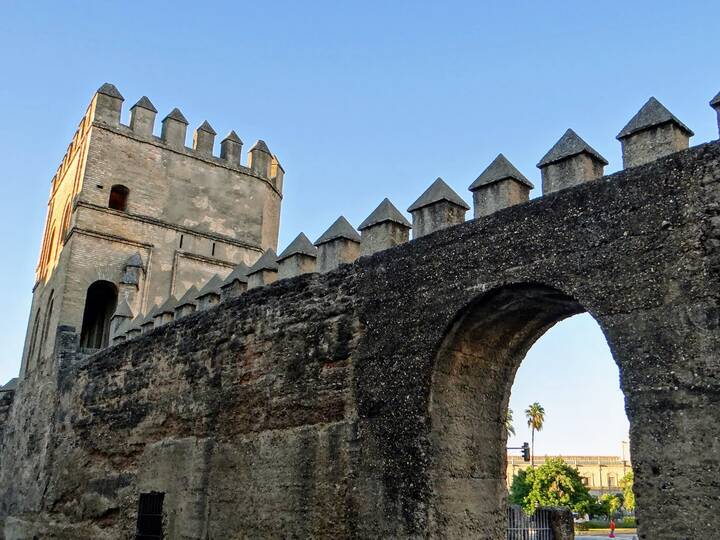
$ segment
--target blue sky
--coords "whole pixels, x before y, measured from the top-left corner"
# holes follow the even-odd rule
[[[620,147],[614,136],[652,94],[696,132],[693,144],[718,138],[713,113],[706,103],[720,88],[716,53],[720,48],[715,2],[380,2],[209,2],[202,6],[195,2],[0,2],[0,112],[5,126],[0,131],[3,179],[0,183],[0,214],[5,262],[0,268],[6,306],[0,315],[0,381],[17,373],[50,180],[95,89],[106,80],[115,83],[126,98],[126,111],[142,95],[148,95],[163,116],[177,105],[195,128],[206,118],[221,136],[234,128],[248,146],[263,137],[287,169],[280,242],[283,247],[301,230],[314,240],[342,213],[357,226],[386,195],[403,210],[439,175],[469,201],[468,186],[500,151],[539,186],[536,162],[570,126],[609,160],[608,173],[620,168]],[[524,374],[535,364],[546,367],[533,375],[536,388],[522,398],[550,402],[553,379],[567,363],[568,343],[578,340],[567,385],[576,400],[587,400],[586,381],[603,378],[617,388],[617,372],[596,326],[589,317],[566,321],[535,347],[518,375],[516,396],[529,387]],[[617,390],[604,398],[612,404],[575,420],[596,427],[622,424],[621,396]],[[560,451],[573,445],[578,434],[552,437],[549,411],[548,426],[538,442],[540,452]],[[623,434],[612,433],[592,445],[597,451],[616,452]]]

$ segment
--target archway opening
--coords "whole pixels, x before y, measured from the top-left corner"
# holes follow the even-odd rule
[[[120,211],[126,211],[129,197],[129,190],[126,186],[117,184],[111,187],[108,204],[108,207]]]
[[[509,406],[513,430],[508,434],[507,485],[511,489],[513,480],[517,479],[514,502],[520,504],[529,503],[518,498],[529,481],[517,475],[533,467],[547,470],[551,463],[561,460],[568,466],[577,470],[579,479],[592,497],[601,499],[622,493],[622,481],[630,471],[629,432],[623,394],[619,386],[619,369],[613,359],[605,337],[595,320],[585,312],[562,321],[549,330],[532,346],[515,375]],[[581,502],[585,493],[577,493],[567,502],[580,517],[586,513]],[[532,459],[526,462],[518,449],[525,441],[530,444]],[[529,424],[528,413],[538,413],[533,424],[538,423],[539,431]],[[631,505],[621,508],[624,512],[633,509]],[[568,487],[573,481],[568,477]],[[619,518],[621,507],[616,512]],[[602,514],[594,513],[600,519]]]
[[[432,527],[448,537],[505,537],[507,500],[506,473],[506,448],[507,444],[506,415],[515,374],[530,348],[553,324],[586,311],[575,299],[553,288],[537,284],[505,286],[484,294],[460,313],[448,330],[438,351],[430,396],[431,438],[433,453],[431,476],[433,503],[430,511]]]
[[[109,341],[110,320],[116,308],[118,293],[116,286],[111,282],[100,280],[91,284],[87,291],[80,342],[81,347],[95,349],[106,347]]]

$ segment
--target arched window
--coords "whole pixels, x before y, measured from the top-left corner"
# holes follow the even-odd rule
[[[109,208],[121,211],[126,211],[129,193],[129,189],[122,185],[113,185],[111,188],[109,200],[108,205]]]
[[[111,282],[99,280],[91,284],[87,291],[80,342],[81,347],[85,348],[98,349],[107,346],[109,341],[110,320],[116,308],[118,292],[116,286]]]

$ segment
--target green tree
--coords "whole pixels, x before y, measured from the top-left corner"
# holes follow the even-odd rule
[[[600,496],[598,500],[598,506],[595,513],[606,515],[610,520],[614,517],[623,505],[623,498],[622,494],[616,493],[608,493]]]
[[[545,410],[538,402],[534,402],[526,409],[525,414],[527,419],[528,425],[531,429],[531,467],[534,467],[534,435],[535,431],[541,431],[544,423],[545,414]]]
[[[506,415],[505,422],[505,427],[508,438],[515,435],[515,430],[513,424],[513,413],[512,409],[508,408]]]
[[[544,464],[536,468],[530,468],[520,471],[513,479],[509,495],[510,501],[521,506],[528,513],[534,512],[536,506],[563,506],[581,514],[592,513],[596,501],[583,484],[577,469],[569,465],[559,458],[547,459]]]
[[[621,479],[620,484],[622,489],[623,495],[624,500],[623,505],[626,510],[630,512],[633,512],[635,508],[635,497],[633,489],[634,479],[634,475],[632,469]]]

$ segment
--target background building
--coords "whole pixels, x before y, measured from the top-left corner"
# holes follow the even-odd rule
[[[535,456],[535,467],[543,465],[546,460],[560,458],[573,467],[577,468],[584,483],[593,495],[600,495],[606,493],[615,493],[621,491],[620,482],[625,475],[632,470],[629,453],[625,453],[627,448],[627,443],[623,443],[624,457],[612,456]],[[530,468],[530,463],[523,460],[522,456],[507,455],[507,484],[509,488],[515,475],[521,470]]]

